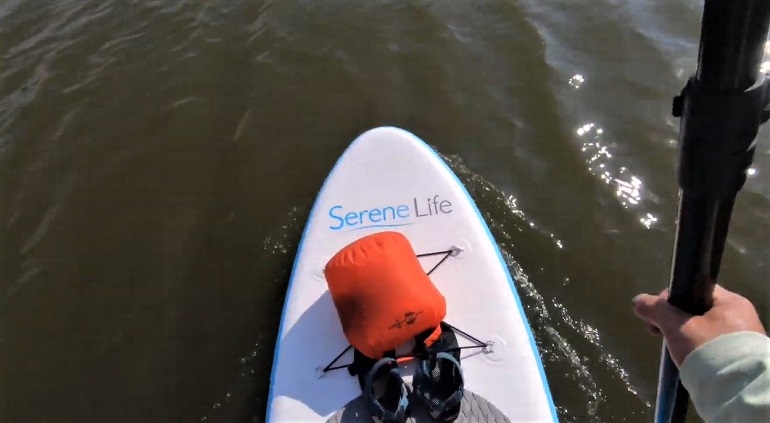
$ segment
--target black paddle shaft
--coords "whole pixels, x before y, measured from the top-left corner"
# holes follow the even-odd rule
[[[759,126],[767,120],[770,82],[759,71],[770,24],[770,0],[705,0],[697,71],[674,101],[673,116],[681,117],[678,174],[680,190],[679,211],[669,290],[669,302],[692,314],[704,314],[711,306],[713,289],[717,279],[735,198],[745,182],[747,169],[752,163]],[[689,396],[679,382],[679,375],[664,345],[655,418],[656,422],[684,422]]]

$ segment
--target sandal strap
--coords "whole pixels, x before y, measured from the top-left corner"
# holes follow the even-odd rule
[[[376,422],[380,423],[403,422],[406,418],[409,406],[409,391],[398,370],[398,363],[394,358],[386,357],[377,361],[367,373],[365,377],[364,395],[368,400],[369,411],[372,417]],[[378,378],[383,376],[399,380],[400,397],[396,411],[385,410],[378,400],[371,395],[373,392],[373,385]],[[385,366],[389,367],[386,374],[380,374]]]
[[[454,418],[454,415],[447,415],[447,413],[454,410],[458,410],[464,394],[464,380],[459,362],[454,355],[446,352],[437,352],[435,356],[427,360],[423,360],[420,364],[420,378],[415,381],[415,388],[420,398],[429,408],[431,417],[438,420],[450,420]],[[430,385],[435,382],[431,380],[432,369],[428,367],[430,362],[436,366],[440,366],[443,360],[449,361],[455,368],[455,373],[459,379],[459,384],[454,393],[447,398],[439,401],[433,396],[433,390]]]

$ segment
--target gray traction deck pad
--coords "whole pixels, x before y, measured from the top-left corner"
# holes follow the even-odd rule
[[[509,419],[500,412],[497,408],[482,397],[466,389],[462,400],[460,416],[454,421],[458,423],[482,422],[499,423],[510,423]],[[350,402],[344,407],[328,419],[326,423],[358,423],[365,422],[369,423],[373,421],[370,416],[367,405],[363,397],[360,396]],[[430,416],[426,408],[420,403],[416,404],[417,400],[412,400],[412,416],[407,419],[407,423],[419,423],[436,422]]]

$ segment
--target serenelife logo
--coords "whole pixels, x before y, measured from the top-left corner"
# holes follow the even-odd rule
[[[439,195],[435,195],[423,201],[414,196],[410,205],[404,204],[390,205],[359,210],[348,210],[342,205],[335,205],[329,209],[328,214],[332,221],[330,229],[336,231],[347,231],[381,227],[395,227],[409,225],[415,222],[417,218],[429,217],[452,213],[452,204],[449,200],[441,199]]]

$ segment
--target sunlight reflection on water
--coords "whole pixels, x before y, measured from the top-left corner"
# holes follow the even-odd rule
[[[627,209],[641,209],[645,191],[644,184],[641,178],[633,173],[625,166],[618,166],[613,159],[612,146],[602,140],[604,130],[592,121],[579,126],[575,131],[577,135],[582,141],[581,151],[586,159],[588,172],[599,178],[603,183],[612,187],[615,195],[622,206]],[[640,210],[639,222],[649,230],[659,219],[647,210]]]

